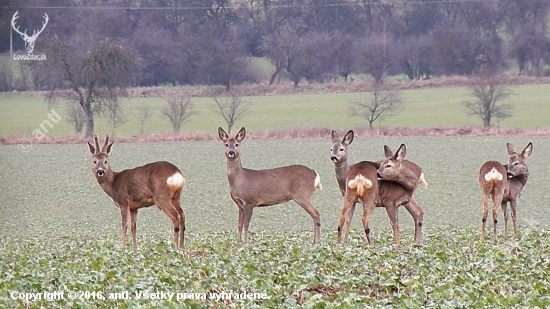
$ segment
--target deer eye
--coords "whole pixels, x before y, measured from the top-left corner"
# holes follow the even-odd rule
[[[108,164],[108,161],[106,160],[105,159],[104,164]]]
[[[236,142],[235,147],[238,147],[240,145],[237,143]]]
[[[388,164],[384,167],[387,168],[391,168],[391,166],[392,165]]]
[[[93,163],[96,164],[97,164],[97,160],[93,160]]]
[[[340,148],[340,152],[343,152],[344,150],[344,148]]]

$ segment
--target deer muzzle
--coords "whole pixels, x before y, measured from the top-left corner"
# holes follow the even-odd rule
[[[227,153],[227,157],[230,158],[234,158],[235,156],[235,151],[231,150],[230,149]]]
[[[331,156],[330,159],[333,163],[335,163],[339,161],[337,157],[335,156]]]
[[[102,177],[106,174],[105,173],[103,169],[98,169],[96,173],[98,177]]]

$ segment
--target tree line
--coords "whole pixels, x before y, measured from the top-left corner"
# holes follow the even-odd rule
[[[13,13],[19,11],[19,23],[30,32],[39,25],[46,11],[51,20],[37,41],[38,49],[49,57],[39,64],[24,63],[16,74],[0,66],[0,90],[49,90],[53,88],[73,88],[66,75],[54,66],[74,62],[84,62],[87,54],[102,50],[113,51],[113,45],[120,49],[106,58],[112,63],[119,57],[126,59],[122,75],[112,90],[117,92],[119,83],[135,86],[178,85],[224,85],[228,90],[235,84],[259,81],[258,75],[251,67],[250,57],[261,57],[269,60],[273,66],[270,84],[281,78],[293,80],[295,86],[304,81],[319,83],[337,79],[347,80],[351,74],[368,74],[379,84],[389,75],[405,74],[411,80],[447,75],[473,75],[512,70],[518,74],[540,76],[545,74],[545,67],[550,64],[550,39],[548,33],[550,2],[537,0],[461,1],[439,0],[232,0],[171,0],[65,1],[41,0],[26,3],[19,1],[7,0],[1,9],[0,29],[9,29]],[[0,31],[0,53],[9,52],[9,31]],[[24,52],[24,42],[15,38],[13,47],[16,52]],[[118,74],[112,68],[110,74]]]

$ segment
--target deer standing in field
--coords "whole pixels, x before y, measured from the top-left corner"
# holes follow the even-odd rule
[[[529,170],[524,161],[532,154],[533,145],[530,142],[519,155],[513,146],[508,142],[507,147],[509,158],[508,164],[504,165],[496,161],[489,161],[483,164],[479,173],[479,182],[481,187],[483,214],[480,240],[483,241],[485,236],[485,229],[488,212],[488,198],[492,198],[493,206],[492,210],[494,231],[493,232],[493,240],[497,242],[497,226],[498,206],[501,205],[504,214],[505,226],[504,236],[507,237],[508,229],[508,222],[507,203],[510,202],[513,225],[515,237],[518,237],[516,221],[516,204],[523,188],[527,183],[529,175]]]
[[[109,135],[106,136],[103,146],[100,151],[98,136],[94,134],[94,142],[95,146],[88,142],[89,149],[92,155],[93,166],[92,171],[98,183],[104,191],[113,201],[120,210],[122,219],[122,241],[121,246],[124,250],[126,239],[126,235],[129,218],[131,223],[131,231],[134,250],[137,249],[136,234],[136,229],[138,209],[155,205],[166,214],[173,221],[174,243],[182,249],[184,245],[185,216],[180,204],[180,195],[185,182],[182,172],[171,163],[163,161],[151,163],[138,167],[117,172],[111,170],[109,162],[109,153],[114,142],[109,143]]]
[[[366,243],[370,245],[370,230],[368,226],[368,221],[373,209],[372,203],[360,195],[364,194],[368,182],[364,181],[360,183],[362,192],[357,191],[356,186],[352,181],[360,175],[372,183],[376,194],[374,202],[376,207],[385,207],[392,223],[392,227],[397,227],[397,206],[404,205],[415,221],[415,239],[419,244],[421,241],[421,233],[423,218],[423,210],[416,202],[412,196],[412,193],[400,184],[389,181],[383,181],[379,180],[377,175],[380,162],[375,162],[363,161],[349,167],[347,162],[348,156],[348,147],[352,142],[354,138],[354,133],[352,130],[348,131],[342,140],[340,140],[337,132],[333,130],[331,136],[333,144],[331,150],[331,160],[335,165],[336,178],[340,188],[341,193],[344,197],[338,231],[338,242],[347,238],[349,228],[355,209],[356,202],[362,202],[364,206],[363,211],[363,223],[366,239]],[[418,173],[417,180],[414,190],[419,183],[426,188],[427,184],[424,179],[422,169],[412,162],[404,160],[404,164]],[[394,242],[399,245],[399,238],[398,229],[394,228]],[[395,217],[395,225],[393,222],[392,217]],[[403,200],[408,202],[403,204]],[[352,188],[348,187],[351,183]]]
[[[378,170],[378,177],[381,189],[379,195],[380,203],[385,206],[388,214],[393,231],[396,244],[399,245],[398,207],[402,205],[407,209],[413,218],[415,223],[415,241],[420,244],[424,212],[413,197],[415,191],[420,183],[426,190],[427,186],[422,169],[417,165],[404,159],[406,152],[406,145],[402,143],[394,155],[390,148],[386,144],[384,148],[386,159],[380,163]]]
[[[298,204],[312,217],[314,224],[314,243],[320,243],[320,216],[318,211],[312,203],[312,196],[316,189],[322,190],[319,176],[316,171],[302,165],[294,165],[263,170],[254,170],[243,168],[241,164],[240,146],[246,134],[245,127],[241,128],[235,137],[230,138],[226,132],[220,127],[218,131],[219,138],[225,145],[225,156],[227,163],[227,174],[231,197],[238,207],[239,213],[237,241],[241,243],[241,234],[244,234],[244,244],[248,239],[248,230],[254,207],[270,206],[293,200]]]

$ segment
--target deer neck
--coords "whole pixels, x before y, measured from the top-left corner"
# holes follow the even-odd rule
[[[335,165],[335,169],[336,177],[338,183],[341,191],[345,193],[346,187],[346,176],[349,169],[347,162],[347,160],[343,160],[345,161],[341,161],[334,164]]]
[[[243,170],[241,163],[240,158],[238,158],[231,160],[227,160],[227,174],[229,182],[231,183],[240,175]]]
[[[418,183],[419,176],[410,169],[402,166],[402,171],[398,179],[394,181],[399,184],[409,191],[414,191]]]
[[[113,186],[115,177],[118,173],[108,170],[103,177],[97,177],[96,175],[96,179],[98,183],[103,190],[109,197],[113,198],[114,194],[114,190]]]

